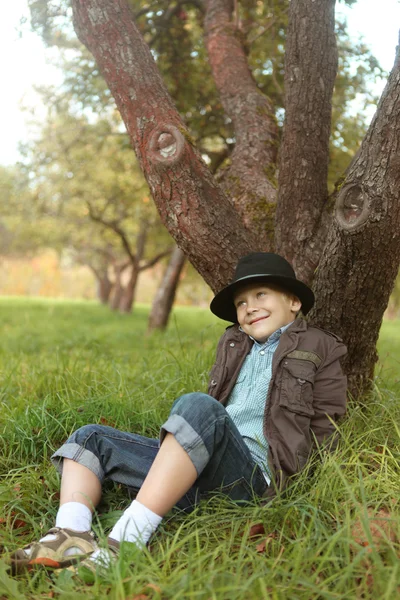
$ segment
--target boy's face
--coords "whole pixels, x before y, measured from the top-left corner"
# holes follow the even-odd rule
[[[272,333],[293,321],[301,307],[301,303],[298,299],[275,288],[264,284],[250,284],[238,290],[234,295],[234,303],[236,308],[238,321],[243,331],[255,339],[260,342],[265,342]]]

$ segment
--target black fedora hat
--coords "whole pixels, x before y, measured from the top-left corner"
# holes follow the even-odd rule
[[[296,278],[295,272],[289,262],[279,255],[272,253],[254,252],[239,259],[232,282],[224,288],[215,296],[210,305],[211,311],[217,316],[222,319],[233,322],[237,322],[237,318],[236,311],[233,300],[234,293],[245,284],[258,283],[269,283],[278,285],[283,289],[293,294],[301,301],[302,307],[302,313],[305,315],[310,311],[314,304],[314,295],[311,289],[304,283]]]

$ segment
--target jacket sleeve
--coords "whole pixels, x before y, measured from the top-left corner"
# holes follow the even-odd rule
[[[333,348],[329,349],[324,362],[319,368],[314,381],[313,398],[313,405],[314,413],[310,423],[310,427],[318,446],[323,445],[329,440],[329,449],[333,450],[337,444],[337,436],[333,435],[336,430],[334,423],[346,412],[346,403],[347,379],[342,370],[340,360],[347,352],[346,347],[340,342],[335,341]]]

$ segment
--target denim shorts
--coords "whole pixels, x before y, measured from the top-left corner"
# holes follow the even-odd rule
[[[267,487],[267,483],[263,473],[252,457],[249,450],[235,425],[223,406],[212,397],[202,393],[190,393],[182,396],[175,401],[168,418],[161,428],[159,440],[149,438],[101,425],[89,425],[79,428],[52,457],[52,462],[61,474],[63,458],[71,459],[89,468],[101,481],[110,480],[126,486],[135,492],[139,490],[151,466],[166,433],[171,433],[189,456],[198,474],[195,484],[177,504],[179,508],[186,509],[194,506],[197,502],[213,493],[220,492],[230,497],[235,502],[246,502],[263,495]]]

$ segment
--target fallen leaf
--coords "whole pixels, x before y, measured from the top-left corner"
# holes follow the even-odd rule
[[[259,553],[263,553],[265,551],[266,547],[266,539],[257,545],[256,546],[256,551]]]
[[[115,423],[111,421],[104,417],[100,417],[100,423],[105,426],[109,426],[115,428]]]
[[[26,521],[17,518],[12,521],[12,528],[14,529],[18,529],[27,526],[27,525]]]
[[[251,526],[249,532],[249,537],[250,539],[261,536],[266,534],[265,529],[263,523],[259,523]]]
[[[14,529],[18,529],[26,526],[28,524],[23,519],[15,518],[16,513],[12,512],[10,515],[10,519],[2,518],[0,518],[0,525],[9,525],[11,522],[11,528]]]
[[[256,546],[256,551],[259,553],[263,553],[266,549],[267,545],[274,539],[277,539],[277,533],[275,532],[271,532],[262,542],[257,545]]]

